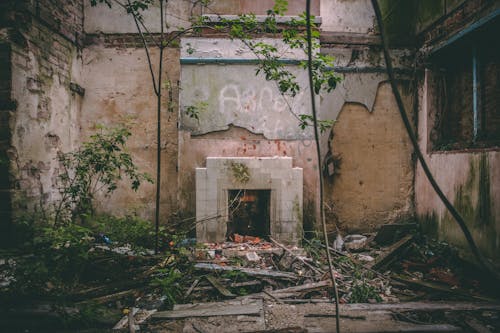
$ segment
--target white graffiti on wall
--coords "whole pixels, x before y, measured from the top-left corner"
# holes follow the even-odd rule
[[[236,85],[232,84],[228,84],[221,89],[219,96],[219,112],[225,114],[229,112],[236,113],[249,113],[268,112],[270,111],[280,113],[287,111],[288,105],[283,96],[269,87],[264,87],[257,91],[250,88],[241,89]],[[301,95],[295,97],[300,100]]]

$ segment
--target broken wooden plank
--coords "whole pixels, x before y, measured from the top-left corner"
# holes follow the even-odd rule
[[[221,266],[216,264],[206,263],[198,263],[194,265],[195,269],[210,271],[239,271],[246,274],[251,276],[266,277],[291,280],[296,280],[299,278],[296,274],[288,272],[275,271],[271,270],[250,268],[231,266]]]
[[[201,317],[220,316],[243,315],[260,315],[263,310],[263,304],[262,300],[250,300],[236,300],[224,302],[217,302],[192,304],[176,305],[172,311],[166,311],[158,312],[152,315],[152,319],[169,319],[184,318]]]
[[[128,324],[129,320],[128,314],[124,316],[115,324],[115,326],[111,329],[115,330],[118,330],[126,328]],[[132,315],[135,315],[139,310],[139,308],[135,308],[135,306],[130,313],[132,313]]]
[[[326,280],[314,283],[307,283],[302,285],[281,289],[276,290],[269,292],[275,297],[280,298],[284,298],[302,295],[304,292],[308,292],[322,289],[326,287],[331,287],[331,280]]]
[[[275,240],[271,237],[268,238],[273,242],[273,243],[281,248],[290,255],[301,262],[315,272],[320,275],[322,275],[326,273],[320,269],[313,266],[307,262],[302,258],[294,253],[283,245]]]
[[[398,281],[404,282],[408,285],[412,285],[430,290],[453,295],[466,297],[489,302],[494,302],[495,300],[494,298],[490,298],[485,296],[475,295],[465,290],[456,288],[451,288],[447,286],[432,282],[428,281],[424,281],[416,280],[409,279],[402,276],[393,274],[392,278]]]
[[[208,275],[204,278],[208,279],[206,280],[211,283],[223,296],[228,297],[237,297],[226,288],[214,277],[210,275]]]
[[[191,286],[190,287],[187,291],[185,295],[185,297],[187,297],[191,294],[194,289],[198,284],[200,281],[199,279],[195,279]]]
[[[395,260],[398,255],[409,245],[413,238],[413,235],[407,235],[390,247],[389,246],[388,251],[377,257],[374,263],[370,268],[377,270],[382,269],[390,264],[394,260]]]
[[[448,302],[443,301],[435,302],[429,302],[413,302],[391,303],[378,303],[372,304],[364,303],[340,304],[340,312],[347,311],[441,311],[439,310],[448,311],[466,311],[487,310],[500,311],[500,304],[493,302],[456,302],[458,301]]]
[[[388,224],[385,224],[380,227],[375,237],[374,236],[374,241],[379,245],[384,246],[392,244],[403,236],[408,234],[417,228],[417,225],[414,223],[392,223]]]
[[[83,301],[76,303],[77,304],[82,304],[86,303],[91,302],[99,304],[105,304],[103,303],[113,302],[119,299],[120,299],[131,296],[138,292],[138,290],[134,289],[130,290],[128,290],[108,295],[91,299]]]

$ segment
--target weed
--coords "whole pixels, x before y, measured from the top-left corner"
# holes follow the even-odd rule
[[[371,300],[375,300],[381,303],[382,299],[377,292],[376,288],[367,283],[363,281],[357,281],[353,286],[351,290],[350,303],[366,303]]]
[[[64,222],[69,222],[77,217],[93,215],[93,200],[98,192],[103,191],[108,195],[115,191],[120,180],[125,176],[130,179],[132,189],[137,191],[142,181],[154,182],[148,174],[138,172],[137,166],[133,163],[131,155],[125,149],[125,144],[131,133],[127,127],[108,128],[100,126],[98,133],[91,135],[89,140],[83,143],[79,149],[73,152],[60,154],[58,158],[63,170],[58,177],[60,184],[59,190],[61,195],[61,199],[55,208],[54,224],[58,225]]]
[[[168,306],[172,306],[172,305],[177,303],[180,298],[182,294],[181,281],[183,276],[180,271],[176,268],[162,268],[157,270],[158,275],[153,280],[150,285],[160,290],[166,298],[166,302]]]
[[[236,162],[231,162],[230,167],[234,179],[238,182],[245,184],[250,180],[250,174],[248,166],[242,163]]]

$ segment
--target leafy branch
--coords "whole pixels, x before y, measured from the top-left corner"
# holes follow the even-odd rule
[[[78,214],[89,214],[93,212],[93,200],[98,192],[104,191],[107,196],[117,189],[118,182],[125,178],[130,179],[132,190],[137,191],[143,181],[153,182],[152,178],[146,173],[140,173],[131,156],[125,149],[126,140],[131,136],[130,130],[124,127],[108,128],[100,126],[98,133],[91,135],[88,141],[84,142],[77,151],[59,154],[58,159],[62,166],[62,171],[58,177],[60,184],[59,190],[61,197],[55,213],[55,225],[59,224],[69,217],[74,217]]]

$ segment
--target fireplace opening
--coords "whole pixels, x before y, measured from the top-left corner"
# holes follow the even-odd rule
[[[228,220],[227,237],[229,240],[233,239],[234,234],[238,234],[244,236],[252,236],[266,239],[270,234],[270,202],[271,190],[251,190],[237,189],[228,191]]]

